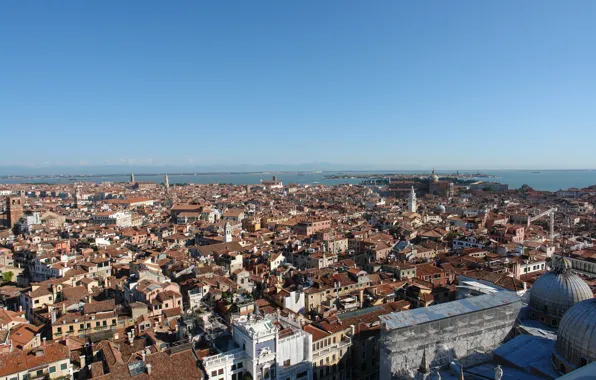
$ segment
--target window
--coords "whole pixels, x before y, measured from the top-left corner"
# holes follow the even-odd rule
[[[74,326],[72,325],[69,326],[69,331],[73,332],[74,330]]]
[[[103,326],[107,326],[107,322],[105,319],[103,322]]]
[[[80,324],[80,327],[79,327],[81,330],[84,329],[84,324]]]
[[[60,368],[62,371],[66,370],[68,366],[67,367],[67,363],[62,363],[60,367]]]
[[[236,365],[234,365],[236,364],[232,365],[231,370],[234,371],[236,370]]]
[[[218,371],[218,375],[223,375],[224,371],[223,369],[219,369]]]
[[[243,362],[242,364],[241,362],[237,364],[237,368],[239,369],[243,368]]]
[[[60,334],[62,333],[62,328],[60,327],[57,328],[57,333]]]
[[[50,368],[49,366],[49,373],[54,373],[56,372],[56,368],[55,366],[51,366]]]
[[[100,326],[100,322],[98,320],[96,323],[96,327],[99,327]]]

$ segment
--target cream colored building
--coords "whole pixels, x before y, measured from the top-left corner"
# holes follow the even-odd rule
[[[4,380],[46,378],[52,379],[61,378],[71,378],[70,351],[68,347],[59,343],[46,344],[28,351],[15,351],[8,354],[0,355],[0,380]]]
[[[344,380],[351,379],[351,364],[349,360],[351,353],[351,338],[347,335],[345,329],[332,333],[322,330],[312,325],[306,325],[303,330],[312,335],[313,369],[313,379],[318,380]]]

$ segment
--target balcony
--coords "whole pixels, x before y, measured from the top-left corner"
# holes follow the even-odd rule
[[[313,362],[317,362],[318,359],[329,354],[351,346],[351,339],[347,337],[343,337],[340,341],[327,346],[321,349],[317,350],[313,350]],[[342,359],[339,356],[338,354],[338,359]]]
[[[230,365],[234,363],[234,361],[239,361],[244,357],[245,353],[243,349],[239,348],[234,350],[220,354],[211,356],[204,358],[205,367],[208,368],[226,363],[230,364]]]

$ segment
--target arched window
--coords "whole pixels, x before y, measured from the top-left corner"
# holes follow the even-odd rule
[[[564,364],[561,363],[559,366],[559,371],[563,374],[567,373],[566,372],[566,369],[564,365]]]
[[[586,358],[581,358],[580,361],[580,367],[582,367],[588,364],[588,362]]]

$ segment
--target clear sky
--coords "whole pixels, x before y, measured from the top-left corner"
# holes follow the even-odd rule
[[[596,168],[596,1],[379,1],[342,0],[260,1],[29,1],[19,0],[0,3],[0,122],[2,141],[0,165],[192,164],[197,165],[325,162],[355,167],[412,168]]]

